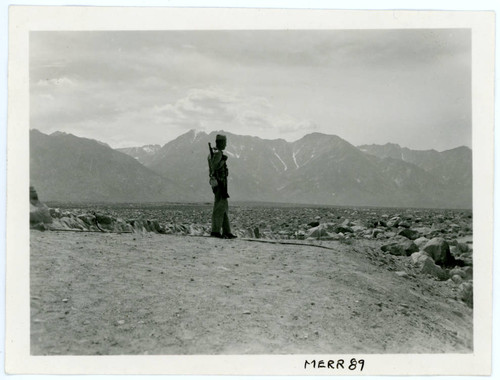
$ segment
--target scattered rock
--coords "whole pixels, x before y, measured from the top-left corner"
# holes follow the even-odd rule
[[[404,229],[398,233],[398,235],[403,236],[411,240],[416,240],[421,235],[417,231],[406,228]]]
[[[396,242],[391,242],[393,243],[386,244],[381,247],[381,250],[392,255],[399,256],[406,256],[406,252],[403,246]]]
[[[319,225],[316,227],[314,227],[308,230],[307,236],[310,237],[315,238],[328,237],[329,235],[324,225]]]
[[[444,271],[440,266],[436,265],[432,259],[428,256],[422,255],[422,259],[418,262],[419,269],[421,274],[426,274],[443,281],[448,279],[445,269]]]
[[[473,305],[473,286],[472,281],[467,281],[469,282],[464,282],[459,286],[458,293],[459,299],[463,301],[464,303],[470,307],[474,306]]]
[[[451,275],[453,280],[453,276],[454,276],[458,275],[461,279],[465,279],[467,278],[467,274],[466,273],[463,269],[459,268],[454,268],[450,270],[450,277]]]
[[[354,231],[351,228],[343,225],[335,227],[334,232],[338,234],[341,233],[345,234],[346,233],[351,233]]]
[[[412,254],[411,255],[411,259],[413,264],[416,265],[422,260],[422,256],[426,256],[425,253],[418,251],[420,252],[415,252]]]
[[[448,244],[443,238],[439,237],[435,237],[425,244],[423,251],[427,253],[434,261],[436,264],[445,265],[449,265],[453,263],[454,259],[450,252],[450,249]]]
[[[98,223],[102,225],[105,224],[112,224],[114,220],[113,219],[111,216],[106,215],[98,213],[95,213],[95,218]]]
[[[379,226],[383,227],[387,227],[387,225],[386,221],[382,220],[379,220],[378,223]]]
[[[412,226],[411,225],[408,221],[401,221],[398,223],[398,227],[402,227],[406,229],[408,229]]]
[[[429,239],[428,239],[424,237],[420,237],[416,239],[415,239],[414,243],[417,245],[420,250],[422,250],[424,246],[428,243]]]
[[[62,214],[59,208],[50,208],[49,211],[52,218],[59,218],[63,215]]]
[[[50,214],[49,208],[39,200],[38,195],[34,187],[30,185],[30,226],[36,226],[40,224],[48,224],[52,223],[52,217]]]
[[[460,276],[456,274],[454,275],[452,275],[451,279],[454,283],[459,284],[461,284],[463,282],[463,278]]]
[[[472,266],[467,266],[463,268],[466,275],[465,279],[469,280],[473,278],[473,270]]]
[[[351,222],[349,219],[345,219],[342,223],[341,225],[344,227],[348,227],[353,224]]]
[[[381,247],[382,251],[389,253],[396,256],[408,256],[413,253],[418,251],[418,247],[410,240],[405,238],[404,240],[400,240],[389,242],[391,243],[386,244]]]
[[[396,217],[391,218],[387,223],[387,227],[398,227],[400,222],[400,218],[396,216]]]
[[[306,232],[304,231],[300,230],[295,233],[295,235],[296,239],[300,240],[304,240],[306,237]]]
[[[406,239],[402,240],[401,240],[399,244],[403,247],[407,256],[408,256],[415,252],[418,252],[419,250],[415,243],[412,240]]]
[[[366,227],[358,225],[355,225],[351,227],[351,228],[354,233],[361,232],[366,230]]]

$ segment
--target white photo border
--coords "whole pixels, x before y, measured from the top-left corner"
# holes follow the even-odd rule
[[[493,222],[494,104],[494,58],[495,16],[493,12],[449,11],[358,11],[213,8],[91,7],[60,7],[12,6],[9,11],[9,78],[7,164],[7,220],[6,297],[6,357],[5,368],[7,373],[28,374],[114,374],[269,375],[333,375],[322,369],[304,370],[304,361],[312,359],[310,355],[118,356],[30,356],[29,279],[29,116],[29,32],[47,30],[172,30],[201,29],[207,30],[358,29],[456,28],[470,28],[472,32],[472,79],[473,163],[474,183],[473,187],[474,275],[474,350],[472,354],[350,355],[364,358],[366,362],[364,374],[379,375],[488,375],[491,370]],[[313,358],[327,360],[340,355],[326,353]]]

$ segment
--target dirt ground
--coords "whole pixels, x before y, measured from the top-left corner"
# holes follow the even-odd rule
[[[31,291],[31,355],[189,354],[289,354],[344,353],[460,353],[472,351],[472,310],[456,299],[449,284],[417,276],[401,277],[396,274],[403,265],[400,257],[389,257],[378,250],[377,241],[358,240],[349,245],[337,241],[320,242],[330,250],[309,246],[267,244],[251,241],[154,234],[116,234],[32,231],[30,271]]]

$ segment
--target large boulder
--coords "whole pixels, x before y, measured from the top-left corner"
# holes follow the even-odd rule
[[[471,250],[468,244],[462,242],[458,242],[456,246],[459,251],[463,253],[466,253],[471,251]]]
[[[307,231],[307,238],[310,239],[330,240],[334,240],[339,239],[339,236],[335,233],[329,233],[328,230],[328,226],[324,224],[320,224],[319,226],[312,228]]]
[[[381,247],[382,251],[398,256],[408,256],[415,252],[419,250],[413,241],[405,238],[400,238],[402,239],[392,241],[386,244]]]
[[[453,246],[450,246],[450,252],[454,259],[456,264],[462,266],[468,265],[472,265],[473,260],[472,256],[472,252],[467,244],[461,243],[459,243]]]
[[[376,228],[372,231],[371,235],[373,238],[384,237],[384,230],[382,229]]]
[[[411,257],[412,263],[417,266],[421,259],[422,261],[422,256],[428,256],[422,252],[416,252],[411,255]]]
[[[472,281],[466,281],[468,282],[464,282],[459,285],[458,294],[459,299],[461,300],[470,307],[474,306],[473,305],[473,285]]]
[[[412,260],[416,267],[418,273],[428,275],[435,278],[443,281],[444,280],[448,279],[448,273],[439,266],[435,264],[432,258],[421,252],[416,252],[412,254]]]
[[[37,206],[30,204],[30,225],[33,225],[41,223],[48,224],[52,223],[52,218],[50,214],[49,210],[47,206],[43,204],[40,204]]]
[[[403,246],[397,242],[392,242],[381,246],[381,250],[386,253],[397,256],[406,256],[406,252]]]
[[[310,228],[307,232],[307,237],[314,238],[320,238],[323,236],[327,236],[328,234],[327,230],[324,227],[324,226],[318,224],[316,227]]]
[[[471,273],[471,272],[466,270],[466,269],[458,267],[454,267],[456,268],[451,269],[449,273],[452,277],[456,275],[463,279],[468,280],[472,278]]]
[[[74,214],[70,216],[64,216],[60,218],[54,219],[51,227],[52,229],[69,230],[89,230],[89,225],[85,223],[82,219],[75,216]]]
[[[405,228],[398,233],[398,235],[403,236],[411,240],[415,240],[420,237],[420,236],[419,232],[411,229]]]
[[[117,220],[111,216],[99,213],[94,213],[97,223],[99,223],[101,225],[110,225],[112,224]]]
[[[403,220],[398,223],[398,227],[402,227],[406,229],[409,229],[411,227],[411,223],[408,221],[407,220]]]
[[[423,227],[413,227],[412,229],[417,231],[421,236],[428,236],[432,231],[430,227],[426,226],[421,226]]]
[[[350,227],[342,225],[338,226],[334,229],[334,232],[338,234],[339,233],[344,233],[342,234],[348,233],[346,232],[352,233],[353,231]]]
[[[357,232],[361,232],[366,231],[367,228],[361,225],[355,225],[351,227],[352,231],[356,233]]]
[[[140,218],[135,220],[131,224],[134,231],[139,232],[148,232],[165,233],[165,229],[155,220],[149,220]],[[176,227],[176,232],[181,232],[184,234],[188,234],[192,230],[190,225],[182,224],[177,225],[173,225]]]
[[[450,249],[448,244],[443,238],[439,237],[435,237],[426,243],[424,247],[423,246],[423,251],[427,253],[434,261],[436,264],[441,265],[448,266],[454,264],[454,259],[450,252]]]
[[[414,240],[415,243],[419,248],[421,251],[423,248],[429,241],[430,240],[425,237],[420,237]]]
[[[418,252],[419,250],[415,243],[411,240],[407,239],[403,239],[405,240],[400,241],[400,243],[403,247],[405,251],[407,256],[408,256],[415,252]]]
[[[387,223],[387,227],[398,227],[401,220],[400,217],[396,216],[394,217],[392,217]]]
[[[35,228],[42,229],[46,229],[40,225],[43,225],[52,223],[52,218],[50,214],[49,208],[39,200],[38,195],[34,187],[30,185],[30,227]]]

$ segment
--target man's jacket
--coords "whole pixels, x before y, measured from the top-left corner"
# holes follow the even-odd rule
[[[216,188],[213,188],[214,193],[218,194],[223,198],[229,198],[227,190],[227,184],[228,170],[226,162],[228,158],[219,150],[214,152],[213,156],[208,155],[209,174],[210,178],[214,178],[217,182]]]

